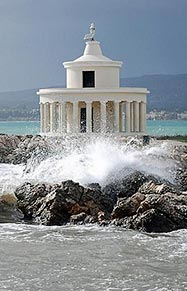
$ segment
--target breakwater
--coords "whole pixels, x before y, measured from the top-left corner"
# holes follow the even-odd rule
[[[102,138],[98,137],[81,139],[76,137],[52,138],[44,138],[40,136],[13,136],[1,135],[1,159],[2,163],[0,169],[2,173],[1,178],[1,191],[4,196],[12,194],[16,200],[14,204],[16,221],[18,216],[17,211],[22,213],[22,220],[48,225],[61,225],[65,223],[98,223],[102,225],[115,225],[150,232],[165,232],[187,227],[187,197],[185,193],[186,189],[186,168],[187,150],[185,145],[159,142],[156,141],[145,147],[136,138],[131,138],[125,142],[109,137]],[[3,207],[8,203],[1,198]]]

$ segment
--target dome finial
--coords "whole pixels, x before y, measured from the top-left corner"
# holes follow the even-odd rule
[[[91,23],[90,28],[90,34],[86,34],[84,38],[84,40],[89,41],[94,41],[95,30],[95,26],[94,23]]]

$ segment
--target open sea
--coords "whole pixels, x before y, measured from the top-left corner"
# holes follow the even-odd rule
[[[187,120],[147,120],[147,133],[151,135],[187,135]],[[0,122],[0,133],[15,134],[39,134],[40,128],[39,121],[6,121],[4,122]]]
[[[147,234],[115,227],[100,227],[96,225],[78,226],[69,225],[63,226],[47,226],[31,225],[22,223],[16,224],[9,219],[9,223],[3,223],[4,215],[0,210],[0,291],[127,291],[187,291],[187,230],[181,230],[169,233],[157,234]],[[0,164],[0,195],[13,195],[15,187],[26,181],[38,183],[39,182],[59,183],[65,179],[71,179],[84,185],[90,182],[97,182],[104,185],[117,176],[121,169],[142,171],[152,175],[158,175],[167,180],[172,181],[175,173],[175,164],[167,157],[170,148],[166,141],[139,149],[125,149],[120,145],[103,140],[95,141],[78,150],[69,146],[70,151],[65,154],[60,151],[47,159],[32,167],[30,172],[25,171],[25,165],[18,165]],[[187,121],[173,121],[147,121],[148,133],[152,135],[187,135]],[[10,134],[39,134],[39,122],[0,122],[0,132]]]
[[[72,226],[52,227],[12,224],[0,224],[0,290],[17,291],[127,291],[183,291],[187,290],[187,230],[182,230],[167,234],[157,235],[151,235],[115,228],[104,228],[93,226]]]

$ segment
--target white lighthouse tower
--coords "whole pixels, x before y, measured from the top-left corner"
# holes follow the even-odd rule
[[[95,32],[95,27],[93,22],[90,27],[90,33],[85,36],[86,46],[82,56],[72,61],[64,62],[63,64],[66,71],[66,88],[60,88],[40,89],[37,93],[40,97],[40,106],[41,134],[46,135],[81,134],[86,133],[90,134],[94,133],[122,135],[146,135],[146,96],[149,92],[146,88],[120,87],[120,69],[123,63],[119,61],[114,61],[103,55],[99,42],[94,40]]]

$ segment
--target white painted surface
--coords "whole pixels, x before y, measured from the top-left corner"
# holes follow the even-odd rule
[[[67,69],[66,88],[83,88],[82,79],[82,71],[95,71],[95,88],[119,88],[119,70],[122,64],[122,62],[113,61],[107,57],[104,56],[100,47],[100,43],[96,41],[90,41],[85,43],[86,45],[83,56],[80,57],[71,62],[64,62],[63,65]]]
[[[92,133],[92,122],[93,124],[93,132],[115,132],[117,135],[122,130],[124,134],[131,134],[138,133],[145,134],[146,114],[146,95],[150,92],[145,88],[136,88],[128,87],[120,88],[120,69],[123,62],[114,61],[103,55],[99,42],[94,40],[95,30],[93,23],[90,29],[90,34],[85,36],[87,40],[85,49],[83,55],[72,61],[62,63],[66,71],[66,88],[60,88],[40,89],[37,93],[40,97],[41,119],[41,130],[43,134],[70,133],[80,133],[80,108],[86,108],[86,133]],[[83,71],[95,71],[95,88],[83,88]],[[92,114],[92,107],[93,109],[93,117]]]

